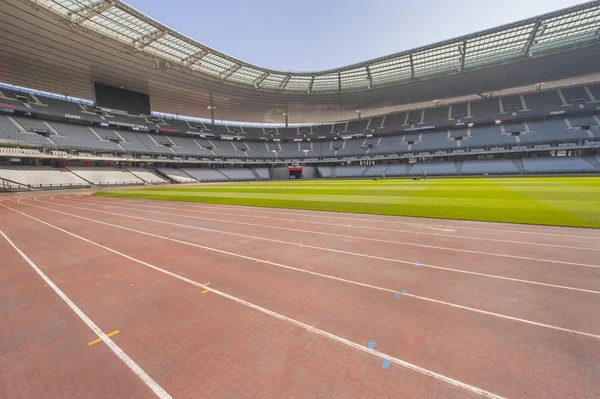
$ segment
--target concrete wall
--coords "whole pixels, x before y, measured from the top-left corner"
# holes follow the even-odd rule
[[[288,180],[289,178],[289,171],[287,167],[288,166],[284,167],[277,167],[269,168],[269,170],[270,176],[272,180],[283,180],[281,179]]]
[[[304,166],[303,169],[302,174],[302,178],[305,179],[314,179],[316,174],[316,167],[312,167]]]

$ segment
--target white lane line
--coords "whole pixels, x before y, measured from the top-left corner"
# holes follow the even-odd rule
[[[191,207],[205,209],[222,209],[268,214],[272,216],[273,214],[297,216],[304,216],[322,219],[335,219],[355,221],[361,221],[407,225],[429,228],[436,227],[451,229],[464,229],[490,231],[515,234],[524,234],[575,238],[600,240],[600,237],[542,232],[498,229],[483,227],[475,227],[455,225],[445,225],[435,224],[431,225],[424,223],[412,222],[393,220],[394,221],[380,219],[381,215],[374,214],[372,219],[338,216],[331,215],[326,211],[309,211],[295,210],[298,212],[284,212],[281,208],[255,207],[247,207],[235,205],[204,204],[198,203],[180,203]],[[499,223],[495,222],[456,220],[457,224],[464,223],[482,224],[491,223]],[[101,198],[109,200],[123,200],[123,198],[117,197],[101,197],[81,196],[79,197]],[[157,202],[177,205],[178,201],[155,200]],[[574,227],[562,226],[550,226],[540,225],[539,228],[548,227],[554,227],[567,229],[571,229]],[[150,200],[129,200],[130,202],[145,201]],[[403,218],[403,216],[397,216],[393,218]],[[355,214],[362,217],[365,214]],[[528,226],[521,224],[516,224],[519,226]],[[262,209],[269,209],[268,211]],[[253,216],[245,215],[249,217]]]
[[[549,244],[529,242],[508,240],[480,237],[464,236],[452,234],[447,234],[428,232],[417,232],[410,230],[403,230],[382,228],[376,227],[360,226],[348,224],[338,224],[304,220],[286,219],[264,216],[247,216],[249,217],[281,221],[292,223],[304,223],[331,226],[349,228],[363,229],[396,233],[406,233],[420,235],[425,235],[441,237],[446,237],[454,239],[474,240],[478,241],[495,242],[512,244],[517,245],[525,245],[545,247],[583,250],[600,252],[600,248],[592,248],[571,246],[555,244]],[[204,211],[195,211],[198,212],[206,212]]]
[[[19,254],[42,278],[75,313],[112,351],[132,371],[161,399],[168,399],[173,398],[157,383],[134,361],[106,334],[59,288],[23,251],[19,248],[14,243],[1,229],[0,233],[6,240]],[[14,211],[15,210],[2,204],[3,206]]]
[[[314,230],[304,230],[300,229],[268,225],[227,220],[177,214],[172,213],[151,211],[138,208],[132,208],[114,205],[109,208],[115,208],[149,213],[162,215],[183,217],[189,219],[193,219],[211,221],[264,228],[315,234]],[[600,268],[600,265],[596,265],[562,261],[505,254],[493,253],[463,249],[437,246],[428,244],[426,249],[433,249],[491,256],[533,261],[596,268]],[[372,238],[361,236],[357,236],[337,234],[320,231],[320,234],[329,236],[354,239],[402,245],[422,248],[423,244],[415,244],[407,242],[403,242]],[[81,203],[73,199],[64,199],[52,197],[53,200],[74,202]],[[140,204],[139,206],[148,208],[165,209],[165,207],[145,205]],[[166,208],[173,210],[186,212],[189,210],[182,208]],[[85,201],[86,204],[103,204],[104,202]],[[106,205],[100,207],[107,209]]]
[[[421,296],[408,293],[403,293],[403,295],[455,308],[510,320],[523,323],[584,336],[593,338],[600,339],[600,335],[580,331],[519,318],[465,306],[443,301]],[[91,219],[31,204],[26,205],[52,211],[58,213],[77,218],[133,232],[160,239],[215,252],[256,262],[262,261],[260,259],[231,252],[176,239],[112,224]],[[333,276],[308,270],[282,264],[270,261],[272,262],[263,262],[265,264],[334,280],[376,290],[392,293],[396,293],[399,291],[356,281]]]
[[[346,339],[275,312],[200,283],[146,262],[137,259],[113,249],[95,242],[17,210],[4,205],[0,205],[29,218],[93,245],[162,273],[170,276],[221,296],[230,300],[281,320],[316,334],[330,339],[360,351],[389,361],[411,370],[431,377],[476,394],[493,399],[506,399],[503,397],[495,394],[451,378],[386,354],[382,352],[376,351]],[[99,337],[109,339],[103,332]]]
[[[109,212],[93,209],[44,201],[35,198],[35,201],[64,207],[114,215],[139,220],[185,228],[216,233],[271,242],[289,245],[297,246],[301,243],[294,243],[285,241],[229,232],[175,223],[159,220],[139,217],[118,213]],[[453,272],[522,283],[549,287],[595,294],[600,294],[600,291],[591,290],[527,280],[482,273],[465,270],[433,265],[420,262],[419,266],[422,267],[448,271]],[[385,261],[403,264],[414,265],[414,261],[407,261],[364,254],[310,245],[303,245],[303,247],[354,256]],[[40,208],[63,214],[113,226],[128,229],[122,226],[115,225],[55,210],[55,209],[38,206]],[[28,203],[22,203],[31,206],[37,206]],[[141,232],[136,230],[130,230],[132,231]]]

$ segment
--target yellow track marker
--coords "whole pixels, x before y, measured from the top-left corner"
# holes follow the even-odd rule
[[[207,289],[208,290],[204,290],[201,294],[205,294],[211,291]],[[208,283],[205,283],[202,285],[206,286],[210,285],[210,282],[206,282]]]
[[[299,247],[303,247],[303,244],[301,243],[300,242]]]
[[[97,339],[92,341],[88,343],[88,346],[91,346],[102,341],[102,339],[100,338]],[[116,330],[106,335],[108,336],[109,337],[110,337],[119,333],[120,331],[118,330]]]

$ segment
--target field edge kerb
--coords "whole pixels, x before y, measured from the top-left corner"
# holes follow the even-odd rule
[[[463,187],[432,182],[427,186],[396,185],[368,187],[369,180],[355,180],[356,186],[345,181],[342,185],[329,181],[325,190],[319,181],[307,191],[305,184],[301,194],[297,184],[284,181],[261,182],[257,184],[235,183],[215,186],[177,187],[161,188],[155,187],[94,192],[95,196],[124,198],[257,207],[264,208],[291,209],[356,214],[364,214],[488,222],[569,227],[600,228],[600,179],[593,179],[578,192],[572,185],[566,185],[564,177],[556,179],[548,178],[528,179],[528,184],[519,189],[517,179],[482,179],[473,187],[471,178]],[[327,190],[332,191],[328,195],[339,197],[339,201],[330,198],[326,201],[313,200]],[[351,198],[358,193],[363,201],[354,203]],[[530,195],[534,183],[538,185],[538,194]],[[539,200],[544,198],[554,198],[554,201]],[[270,198],[270,194],[277,196],[281,198]],[[262,198],[252,198],[253,194]],[[370,197],[374,203],[367,202]],[[392,203],[385,198],[392,198]],[[390,194],[389,190],[398,192]],[[499,186],[501,182],[505,187]]]

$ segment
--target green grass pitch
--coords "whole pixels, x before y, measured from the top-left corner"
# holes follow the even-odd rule
[[[455,178],[441,179],[431,178],[425,181],[414,181],[410,179],[390,179],[386,181],[362,180],[319,180],[275,181],[222,184],[206,184],[198,186],[153,188],[97,192],[102,196],[255,206],[391,215],[551,225],[600,228],[600,177],[515,177],[511,178]]]

